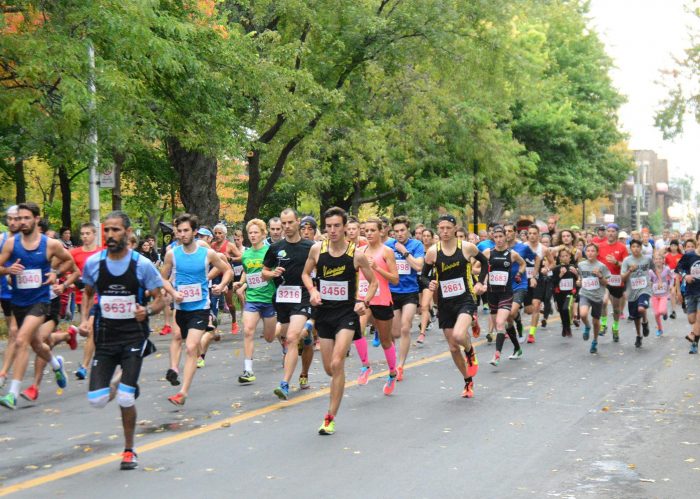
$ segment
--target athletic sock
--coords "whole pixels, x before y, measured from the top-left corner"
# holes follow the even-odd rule
[[[9,388],[8,392],[14,394],[15,398],[19,397],[20,390],[21,386],[21,382],[20,380],[16,380],[12,379],[10,384],[10,388]]]
[[[51,357],[50,364],[53,370],[56,371],[56,370],[60,369],[61,366],[58,360],[55,356],[52,355]]]
[[[537,328],[536,326],[530,326],[529,331],[529,335],[531,336],[535,336]]]
[[[253,359],[244,359],[244,370],[249,372],[252,373],[253,371]]]
[[[513,344],[515,351],[519,350],[520,346],[517,335],[515,332],[508,331],[508,336]]]
[[[612,328],[614,331],[618,331],[619,329],[619,321],[617,320],[613,320],[613,324]]]
[[[505,341],[505,334],[502,330],[497,332],[496,341],[496,351],[501,352]],[[509,337],[511,333],[509,331]],[[515,334],[514,331],[513,334]]]
[[[390,372],[395,372],[396,368],[396,354],[395,345],[392,343],[390,347],[384,349],[385,356]]]
[[[601,325],[601,328],[605,328],[607,325],[607,316],[603,316],[600,321]]]
[[[369,365],[368,354],[368,346],[366,338],[363,335],[361,338],[356,340],[353,342],[357,350],[360,359],[363,365]]]

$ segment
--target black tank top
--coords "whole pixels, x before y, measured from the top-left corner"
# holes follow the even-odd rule
[[[354,308],[357,292],[357,273],[354,264],[355,243],[349,242],[346,250],[341,256],[335,257],[330,254],[328,241],[323,241],[321,247],[316,269],[318,282],[317,286],[321,295],[322,304],[317,308],[322,311],[344,308]]]
[[[461,240],[457,240],[457,246],[454,254],[448,256],[443,251],[441,242],[437,242],[437,250],[436,263],[434,267],[435,274],[438,285],[438,296],[441,301],[459,302],[470,301],[475,301],[475,295],[473,287],[471,264],[469,260],[464,257]]]
[[[512,293],[512,281],[510,271],[512,263],[511,249],[500,251],[494,247],[490,251],[489,262],[488,291],[493,292],[507,293],[508,292]]]
[[[131,258],[127,269],[121,276],[115,276],[110,273],[107,264],[107,252],[103,251],[100,256],[99,271],[96,283],[96,290],[98,294],[98,311],[96,315],[96,343],[118,343],[145,339],[148,335],[148,320],[139,323],[134,317],[135,307],[139,300],[141,288],[137,276],[137,263],[139,254],[134,251],[131,252]]]

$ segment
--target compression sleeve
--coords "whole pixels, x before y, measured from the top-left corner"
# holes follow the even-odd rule
[[[424,263],[423,267],[422,268],[420,279],[422,284],[426,287],[428,287],[431,279],[430,280],[430,275],[435,265],[431,264]]]
[[[480,264],[480,271],[478,279],[479,283],[484,284],[486,280],[488,273],[488,268],[489,264],[488,260],[482,252],[478,252],[474,257]]]

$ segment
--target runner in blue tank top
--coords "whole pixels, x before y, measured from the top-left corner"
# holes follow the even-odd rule
[[[57,276],[73,268],[74,263],[72,257],[59,241],[47,238],[39,232],[40,210],[36,204],[29,202],[18,205],[18,218],[21,234],[8,240],[0,253],[0,275],[11,275],[13,291],[12,302],[13,313],[17,322],[16,356],[12,364],[12,380],[8,394],[0,398],[0,404],[11,409],[15,409],[21,383],[29,361],[29,345],[35,350],[36,354],[50,364],[55,373],[57,384],[63,389],[67,383],[62,357],[53,356],[48,346],[44,342],[34,341],[40,327],[50,315],[50,288],[57,280]],[[56,273],[52,272],[50,263],[54,257],[59,263]],[[10,267],[5,267],[5,262],[11,262]]]
[[[186,357],[182,387],[178,393],[168,398],[171,403],[180,406],[184,405],[197,367],[197,361],[201,354],[201,340],[208,326],[210,313],[209,280],[216,275],[222,274],[221,282],[211,287],[212,294],[219,295],[224,291],[233,278],[233,270],[217,254],[213,249],[200,246],[194,236],[198,228],[198,221],[196,215],[182,214],[175,221],[175,228],[181,245],[166,254],[165,262],[161,270],[164,281],[164,288],[172,297],[175,303],[175,320],[186,343]],[[171,273],[175,276],[173,285],[170,281]],[[210,266],[214,268],[210,273]]]
[[[17,325],[12,312],[11,300],[12,292],[8,276],[3,275],[0,278],[2,285],[1,300],[2,308],[8,330],[8,338],[2,365],[0,369],[0,388],[4,387],[7,377],[7,373],[14,358],[15,346],[17,331]],[[6,214],[8,231],[0,236],[0,252],[8,240],[19,233],[19,227],[17,205],[8,208]],[[7,267],[12,262],[6,262]]]

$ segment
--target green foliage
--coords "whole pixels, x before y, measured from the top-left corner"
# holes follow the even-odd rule
[[[664,228],[664,219],[662,211],[659,207],[657,210],[649,215],[647,219],[647,223],[650,231],[653,234],[661,234]]]

